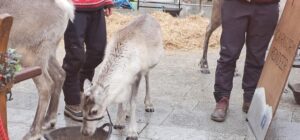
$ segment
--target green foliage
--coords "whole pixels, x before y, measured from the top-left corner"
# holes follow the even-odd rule
[[[1,88],[13,80],[15,73],[21,70],[20,59],[20,55],[17,54],[15,49],[11,49],[9,48],[6,54],[0,54],[2,59],[3,56],[5,58],[5,62],[4,64],[0,64],[0,88]]]

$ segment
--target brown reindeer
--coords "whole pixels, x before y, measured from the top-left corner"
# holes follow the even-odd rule
[[[209,40],[212,34],[221,24],[221,7],[223,3],[224,0],[214,0],[212,1],[213,5],[212,10],[212,16],[211,14],[209,25],[207,26],[204,43],[203,46],[203,51],[202,58],[199,64],[201,69],[201,72],[205,74],[209,74],[210,73],[208,64],[207,59],[207,55]]]
[[[72,4],[69,0],[0,0],[0,13],[7,13],[13,16],[14,20],[9,40],[8,47],[15,48],[21,56],[21,62],[22,66],[39,66],[42,70],[42,74],[34,78],[33,79],[39,93],[38,105],[35,117],[30,130],[23,139],[28,140],[41,139],[41,129],[44,124],[46,128],[55,127],[59,98],[65,75],[64,71],[61,67],[56,58],[56,50],[65,30],[69,19],[72,19],[74,8]]]

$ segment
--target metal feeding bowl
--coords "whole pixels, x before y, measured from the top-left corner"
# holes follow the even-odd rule
[[[109,140],[112,132],[112,125],[108,123],[105,124],[96,130],[95,134],[92,136],[83,136],[80,131],[81,127],[80,126],[68,127],[61,128],[53,130],[46,134],[45,135],[45,139],[48,140]],[[108,128],[108,130],[104,130],[107,128]]]

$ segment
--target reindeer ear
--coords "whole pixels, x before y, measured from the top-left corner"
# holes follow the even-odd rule
[[[87,79],[85,79],[84,82],[84,90],[85,90],[92,86],[91,81],[90,81]]]

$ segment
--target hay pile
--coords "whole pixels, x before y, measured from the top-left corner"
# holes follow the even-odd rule
[[[198,15],[191,16],[184,18],[175,18],[166,13],[162,12],[155,12],[150,14],[157,19],[160,23],[162,28],[163,35],[165,48],[168,49],[192,50],[196,48],[202,47],[204,39],[206,27],[208,23],[208,20]],[[108,38],[110,38],[112,34],[122,27],[128,24],[128,22],[133,20],[136,16],[122,14],[115,12],[111,17],[107,18],[107,24]],[[219,28],[212,36],[210,40],[210,47],[215,47],[219,46],[220,30]]]

